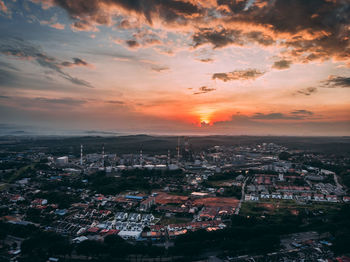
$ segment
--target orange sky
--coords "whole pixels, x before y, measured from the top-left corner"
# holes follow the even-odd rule
[[[146,6],[143,1],[51,0],[7,1],[1,0],[0,5],[0,112],[0,125],[19,125],[72,130],[111,130],[129,133],[185,134],[334,135],[350,135],[350,38],[349,3],[345,1],[318,0],[310,2],[299,0],[284,1],[246,0],[237,1],[171,0],[162,2],[150,0]]]

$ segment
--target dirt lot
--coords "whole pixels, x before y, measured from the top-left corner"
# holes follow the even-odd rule
[[[235,198],[221,197],[210,197],[208,198],[203,198],[195,199],[193,204],[199,206],[202,205],[210,207],[212,206],[219,207],[231,207],[235,208],[238,206],[239,200]]]

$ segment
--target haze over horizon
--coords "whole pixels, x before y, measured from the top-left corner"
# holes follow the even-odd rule
[[[135,134],[264,135],[345,136],[350,135],[350,3],[346,0],[225,0],[134,0],[0,0],[0,129],[4,132],[15,130],[41,130],[74,131],[91,130]]]

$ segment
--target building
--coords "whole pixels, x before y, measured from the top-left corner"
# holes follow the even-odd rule
[[[314,200],[317,201],[325,201],[324,195],[322,194],[315,194],[314,196]]]
[[[125,221],[128,217],[128,213],[121,212],[117,212],[115,216],[115,219],[121,221]]]
[[[131,240],[129,239],[135,240],[140,238],[141,234],[142,231],[135,231],[123,230],[119,232],[118,235],[122,238],[126,240]]]
[[[129,221],[134,221],[132,222],[140,221],[141,219],[141,214],[135,213],[131,213],[129,216]]]
[[[68,156],[61,156],[63,157],[59,157],[56,159],[56,163],[59,165],[67,165],[68,163]]]
[[[327,195],[326,198],[328,202],[337,202],[338,200],[336,195]]]

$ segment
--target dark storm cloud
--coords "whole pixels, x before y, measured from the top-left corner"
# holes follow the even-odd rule
[[[78,18],[81,19],[88,17],[99,24],[108,24],[108,18],[104,13],[103,7],[118,7],[145,17],[148,22],[152,25],[153,16],[159,16],[164,20],[168,22],[172,22],[180,20],[180,19],[185,21],[185,17],[201,13],[200,9],[195,5],[186,1],[176,0],[148,0],[150,1],[136,0],[131,1],[129,0],[54,0],[53,2],[57,5],[65,9],[70,15],[74,19]]]
[[[336,57],[340,59],[350,59],[350,51],[349,47],[350,41],[348,37],[350,29],[349,27],[350,21],[350,1],[311,0],[307,1],[301,0],[278,0],[270,1],[264,8],[254,8],[244,17],[240,16],[238,20],[250,22],[255,24],[270,25],[272,30],[276,33],[288,33],[297,35],[283,44],[293,49],[291,54],[297,57],[305,53],[304,62],[320,59],[327,59],[331,57]],[[237,19],[233,16],[233,20]],[[307,33],[309,37],[305,36]]]
[[[263,0],[256,1],[250,0],[242,0],[238,1],[226,0],[211,1],[205,0],[190,1],[180,0],[75,0],[51,0],[51,2],[65,9],[74,21],[75,27],[79,30],[92,30],[96,29],[95,25],[112,25],[113,15],[113,10],[127,12],[124,18],[128,16],[144,17],[150,26],[154,20],[159,18],[163,25],[176,26],[190,25],[195,32],[192,37],[194,47],[210,42],[216,49],[230,45],[243,45],[251,43],[257,43],[263,46],[269,46],[275,44],[289,47],[285,54],[291,56],[294,60],[305,63],[316,60],[325,60],[331,58],[344,61],[350,60],[350,8],[350,2],[346,0]],[[208,28],[212,21],[213,26]]]
[[[86,62],[78,58],[73,58],[73,63],[69,62],[60,62],[54,57],[52,57],[43,52],[40,47],[32,44],[19,38],[12,37],[10,38],[0,38],[0,53],[4,55],[15,57],[19,59],[28,60],[33,60],[39,65],[44,68],[50,69],[58,73],[58,75],[74,84],[80,85],[88,87],[92,87],[89,83],[83,80],[73,77],[69,74],[64,71],[60,68],[68,66],[67,63],[71,65],[82,65]]]
[[[236,80],[254,80],[259,77],[265,74],[266,73],[256,69],[247,69],[245,70],[236,70],[231,72],[225,73],[217,73],[213,74],[212,78],[213,80],[218,79],[224,81],[224,82]]]
[[[271,67],[279,70],[287,69],[291,67],[289,66],[293,63],[291,62],[293,61],[285,60],[284,59],[279,61],[274,62],[273,66]]]
[[[307,87],[309,88],[304,88],[297,91],[296,94],[299,94],[309,96],[312,94],[317,92],[317,88],[315,87]]]
[[[200,87],[198,92],[192,93],[195,95],[203,94],[217,90],[214,88],[210,88],[206,86],[201,86],[203,87]]]
[[[336,76],[332,75],[326,80],[322,81],[323,87],[332,88],[350,88],[350,77]]]

